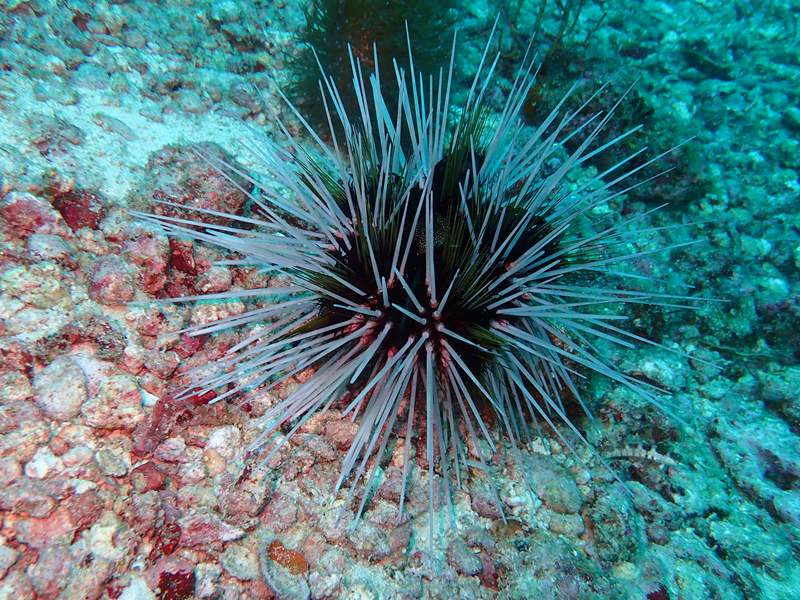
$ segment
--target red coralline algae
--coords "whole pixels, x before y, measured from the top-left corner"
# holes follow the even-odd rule
[[[174,394],[163,397],[157,403],[149,417],[141,422],[133,434],[134,450],[139,455],[148,455],[168,436],[193,425],[215,425],[222,421],[226,409],[222,403],[211,405],[201,410],[198,407],[205,407],[216,394],[209,392],[201,397],[197,395],[176,399]]]
[[[162,600],[178,600],[190,596],[194,590],[195,578],[194,572],[179,571],[174,573],[170,572],[165,572],[161,574],[158,585],[160,591],[159,596]]]
[[[13,522],[14,535],[18,541],[38,551],[43,550],[53,545],[69,545],[75,533],[76,529],[72,523],[70,515],[66,508],[59,507],[45,518],[21,518]]]
[[[184,559],[168,556],[160,559],[148,571],[145,576],[148,586],[156,593],[160,600],[181,600],[193,594],[196,578],[193,565]]]
[[[194,218],[227,226],[231,220],[226,217],[200,214],[192,212],[180,207],[162,204],[159,202],[172,202],[182,206],[212,210],[234,215],[240,215],[248,197],[242,190],[252,191],[252,185],[242,177],[234,175],[236,183],[230,181],[188,146],[167,145],[149,157],[147,168],[147,180],[142,187],[144,198],[156,200],[151,209],[157,214],[187,218]],[[233,163],[234,158],[213,142],[199,145],[199,152],[215,160]]]
[[[126,264],[136,266],[136,281],[139,287],[151,294],[155,294],[162,290],[166,284],[170,257],[170,250],[169,243],[166,237],[159,234],[150,227],[134,224],[123,228],[121,232],[122,250]]]
[[[33,347],[35,358],[43,362],[48,362],[55,356],[67,353],[74,346],[87,342],[91,344],[98,359],[115,362],[121,358],[127,344],[127,337],[119,330],[119,326],[101,315],[80,315],[52,335],[48,335],[37,341]]]
[[[277,490],[261,516],[262,524],[270,530],[276,533],[286,529],[295,523],[297,514],[297,506],[291,497]]]
[[[171,263],[173,268],[185,273],[192,275],[197,275],[197,265],[194,256],[194,242],[191,240],[184,240],[173,238],[169,239],[171,255]]]
[[[138,466],[131,471],[130,478],[132,485],[137,492],[144,492],[154,490],[163,490],[166,486],[167,478],[167,474],[153,462],[148,462]]]
[[[144,366],[154,375],[160,380],[164,381],[172,374],[179,365],[181,359],[177,352],[171,350],[166,352],[160,349],[151,350],[145,361]]]
[[[8,337],[0,338],[0,373],[11,371],[18,371],[30,376],[32,372],[33,360],[32,355],[28,347],[22,342],[14,338]]]
[[[280,540],[275,540],[269,545],[268,550],[269,557],[275,562],[289,571],[292,575],[300,575],[308,571],[308,563],[302,554],[298,551],[286,548]]]
[[[105,505],[96,492],[90,490],[72,497],[67,506],[68,511],[70,516],[70,520],[78,531],[91,527],[99,518]]]
[[[81,188],[77,188],[56,196],[58,210],[61,214],[69,227],[74,231],[83,228],[97,230],[106,212],[104,199],[95,193]]]
[[[57,212],[44,200],[25,192],[9,192],[0,202],[0,222],[5,222],[13,234],[20,237],[25,237],[36,231],[43,233],[51,233],[61,218]]]
[[[107,256],[99,259],[95,262],[89,275],[89,294],[92,299],[102,304],[109,305],[121,305],[134,299],[134,289],[130,269],[118,256]]]
[[[175,352],[183,359],[188,357],[195,353],[203,344],[208,336],[190,336],[185,333],[181,335],[181,343],[175,348]]]
[[[0,457],[15,456],[22,463],[26,463],[32,458],[40,444],[46,443],[51,436],[44,414],[34,403],[25,401],[8,403],[4,404],[3,409],[0,414]]]
[[[158,532],[151,552],[151,556],[165,555],[169,555],[174,551],[178,544],[182,533],[181,527],[176,523],[167,523]]]
[[[501,586],[500,584],[501,574],[498,570],[493,561],[485,556],[480,556],[482,565],[482,571],[478,576],[482,584],[486,587],[495,590],[499,590]]]
[[[118,600],[121,596],[126,587],[116,580],[113,582],[108,584],[105,588],[106,594],[113,600]]]
[[[647,594],[647,600],[670,600],[670,596],[666,587],[662,584],[658,584],[658,588],[652,591]]]

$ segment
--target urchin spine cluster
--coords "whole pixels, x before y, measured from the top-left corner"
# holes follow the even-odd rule
[[[617,370],[594,344],[597,338],[627,346],[640,338],[613,324],[624,317],[597,309],[621,303],[668,303],[672,297],[592,287],[581,282],[581,273],[613,271],[616,264],[648,252],[624,253],[619,242],[635,217],[582,237],[576,224],[600,204],[625,191],[611,189],[630,175],[623,162],[568,191],[565,178],[568,171],[623,137],[592,147],[614,111],[588,119],[586,140],[552,173],[544,166],[579,111],[562,113],[563,100],[534,133],[524,131],[517,118],[532,84],[531,61],[524,61],[498,116],[488,118],[483,101],[498,60],[490,64],[488,43],[459,119],[451,126],[452,57],[448,71],[426,81],[412,69],[409,77],[395,65],[400,102],[391,108],[384,103],[378,70],[366,80],[359,65],[351,59],[357,104],[355,117],[341,102],[336,82],[327,78],[321,84],[331,144],[306,125],[317,150],[302,147],[276,115],[276,122],[286,138],[282,146],[254,131],[255,143],[247,147],[263,171],[256,175],[236,171],[231,165],[214,163],[222,172],[240,175],[256,186],[249,198],[261,214],[257,219],[222,214],[239,228],[163,216],[139,215],[173,234],[210,242],[243,256],[236,264],[254,264],[291,277],[292,285],[182,299],[270,296],[276,303],[188,331],[195,335],[264,322],[185,393],[220,392],[214,401],[274,388],[300,372],[313,370],[306,382],[258,420],[259,434],[246,451],[255,452],[281,429],[286,433],[261,462],[262,466],[311,417],[345,398],[348,402],[341,415],[359,419],[359,428],[344,460],[336,491],[349,481],[348,505],[360,480],[366,487],[355,518],[361,516],[380,462],[394,433],[406,438],[400,516],[404,503],[414,425],[426,425],[431,536],[433,540],[434,464],[438,458],[449,506],[453,467],[456,486],[461,484],[459,465],[468,466],[468,449],[458,430],[462,422],[473,439],[478,465],[489,472],[478,438],[496,450],[480,412],[488,402],[507,432],[510,447],[525,472],[520,447],[531,439],[527,421],[541,419],[558,432],[559,422],[585,442],[563,411],[565,394],[582,402],[572,379],[578,369],[596,371],[657,403],[653,390]]]

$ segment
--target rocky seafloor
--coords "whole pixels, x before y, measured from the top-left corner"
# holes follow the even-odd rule
[[[130,209],[156,210],[160,199],[231,212],[241,211],[248,198],[191,150],[192,142],[247,169],[256,167],[238,147],[247,123],[271,136],[276,130],[254,88],[289,82],[303,17],[301,3],[158,3],[138,1],[100,3],[0,2],[0,524],[0,599],[367,598],[467,598],[794,599],[800,594],[800,216],[798,197],[800,62],[796,3],[747,4],[724,2],[587,2],[570,37],[572,52],[545,73],[561,68],[573,78],[639,80],[634,90],[655,147],[694,138],[668,167],[679,167],[651,183],[653,197],[634,193],[615,199],[608,209],[621,215],[652,208],[666,197],[671,204],[649,217],[648,226],[701,223],[644,237],[640,249],[701,239],[702,243],[638,261],[640,273],[694,286],[688,293],[709,299],[686,311],[652,309],[629,315],[635,333],[700,360],[648,346],[610,349],[621,369],[670,391],[670,416],[609,382],[591,381],[586,394],[595,420],[575,414],[575,421],[625,485],[580,446],[577,458],[547,429],[525,452],[536,495],[530,498],[499,426],[490,430],[499,449],[491,459],[502,507],[495,504],[483,474],[475,471],[454,495],[456,530],[438,509],[434,558],[428,560],[428,501],[424,441],[417,448],[404,520],[397,523],[404,446],[398,442],[382,466],[382,481],[357,528],[350,528],[352,509],[337,523],[345,492],[332,491],[356,426],[333,411],[306,424],[263,470],[235,458],[255,433],[246,426],[303,381],[303,376],[240,407],[179,396],[188,371],[217,359],[242,339],[242,331],[195,337],[172,332],[258,307],[258,298],[171,304],[133,302],[283,284],[254,268],[212,264],[228,257],[212,246],[167,237],[128,215]],[[464,82],[501,5],[477,2],[459,4]],[[500,25],[524,35],[536,16],[530,1],[514,22]],[[514,36],[506,35],[503,62],[515,55]],[[545,47],[559,21],[545,21]],[[496,94],[508,88],[507,73],[501,70]],[[288,111],[272,98],[271,107],[292,121]]]

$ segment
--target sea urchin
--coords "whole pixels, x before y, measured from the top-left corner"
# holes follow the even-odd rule
[[[438,462],[448,503],[453,478],[460,486],[460,469],[478,466],[489,472],[479,439],[496,450],[482,415],[489,405],[507,433],[509,447],[524,469],[520,447],[530,440],[528,422],[544,421],[563,437],[584,439],[565,414],[564,399],[582,402],[573,378],[586,371],[598,372],[656,402],[655,390],[616,369],[598,347],[598,340],[625,345],[641,338],[614,325],[624,317],[608,309],[626,303],[666,303],[671,297],[588,285],[593,274],[623,276],[616,264],[648,252],[628,252],[622,238],[641,215],[590,230],[582,225],[599,205],[624,192],[613,187],[630,175],[623,162],[581,184],[568,184],[566,173],[624,136],[599,145],[596,139],[614,112],[594,116],[575,126],[580,110],[561,114],[563,101],[535,131],[521,127],[518,116],[532,84],[531,60],[525,60],[497,116],[489,117],[484,100],[498,60],[490,64],[488,45],[460,112],[451,109],[455,44],[448,71],[426,81],[419,74],[408,75],[394,65],[400,100],[395,107],[384,102],[378,70],[366,81],[359,64],[351,58],[357,106],[344,107],[334,80],[320,82],[331,142],[327,143],[306,124],[317,150],[302,147],[276,115],[276,122],[287,139],[282,146],[254,131],[256,143],[247,147],[264,171],[256,176],[206,157],[223,172],[245,178],[256,188],[248,197],[261,216],[254,218],[202,211],[236,221],[237,227],[140,214],[169,233],[214,243],[243,257],[227,264],[256,264],[291,278],[291,285],[184,299],[262,295],[275,303],[189,331],[195,336],[231,327],[257,325],[250,335],[184,393],[219,392],[215,401],[274,388],[300,372],[313,373],[292,394],[272,407],[258,422],[259,434],[246,451],[255,452],[277,433],[284,434],[261,461],[262,465],[312,416],[342,401],[343,415],[358,419],[359,427],[344,461],[336,490],[349,483],[348,504],[360,480],[365,485],[356,520],[364,509],[379,463],[395,434],[406,438],[400,515],[403,510],[412,436],[426,427],[432,535],[435,479],[433,466]],[[567,127],[589,132],[579,148],[554,168],[552,160]],[[464,432],[476,443],[467,445]]]

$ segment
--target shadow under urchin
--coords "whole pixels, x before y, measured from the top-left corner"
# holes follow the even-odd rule
[[[301,145],[275,115],[285,140],[279,144],[254,131],[248,149],[263,172],[249,175],[205,155],[223,173],[245,177],[255,188],[248,195],[260,214],[250,218],[193,209],[235,221],[238,227],[136,213],[171,234],[209,242],[242,256],[232,264],[257,265],[291,278],[290,285],[180,299],[174,301],[261,295],[275,303],[187,331],[196,336],[231,327],[252,327],[251,334],[183,394],[219,393],[214,402],[243,395],[247,398],[282,384],[300,372],[313,372],[306,382],[257,421],[258,435],[242,454],[257,452],[278,434],[283,434],[260,461],[262,467],[311,416],[343,401],[342,416],[358,419],[359,427],[343,463],[336,491],[348,482],[347,508],[360,481],[365,489],[354,519],[359,519],[392,436],[405,437],[403,487],[398,511],[401,518],[409,474],[411,437],[425,429],[428,467],[431,550],[433,546],[435,469],[437,461],[450,515],[451,485],[461,486],[461,471],[477,467],[487,474],[497,505],[501,506],[479,438],[494,452],[496,448],[481,414],[488,404],[505,430],[509,447],[526,473],[521,448],[530,441],[529,422],[544,421],[571,448],[570,437],[589,445],[564,412],[567,397],[584,405],[574,379],[592,371],[610,378],[658,405],[658,390],[619,371],[603,354],[596,341],[630,346],[637,341],[652,343],[619,327],[621,304],[667,304],[682,297],[591,286],[587,281],[597,274],[626,278],[619,264],[651,252],[627,252],[624,237],[643,214],[592,230],[583,226],[597,206],[624,192],[628,158],[581,184],[567,185],[566,173],[627,134],[600,145],[597,138],[614,113],[593,115],[582,127],[590,128],[584,142],[553,170],[546,165],[564,136],[562,132],[581,110],[563,112],[563,100],[535,131],[523,127],[518,116],[533,82],[532,61],[525,59],[498,115],[489,115],[484,100],[498,60],[489,61],[489,43],[457,119],[450,107],[454,60],[433,79],[415,73],[411,56],[411,76],[395,65],[399,103],[387,106],[376,72],[367,79],[353,60],[355,106],[343,106],[335,80],[325,77],[321,86],[331,142],[327,143],[306,124],[314,149]],[[461,426],[476,443],[467,446]],[[299,121],[306,122],[279,91]]]

